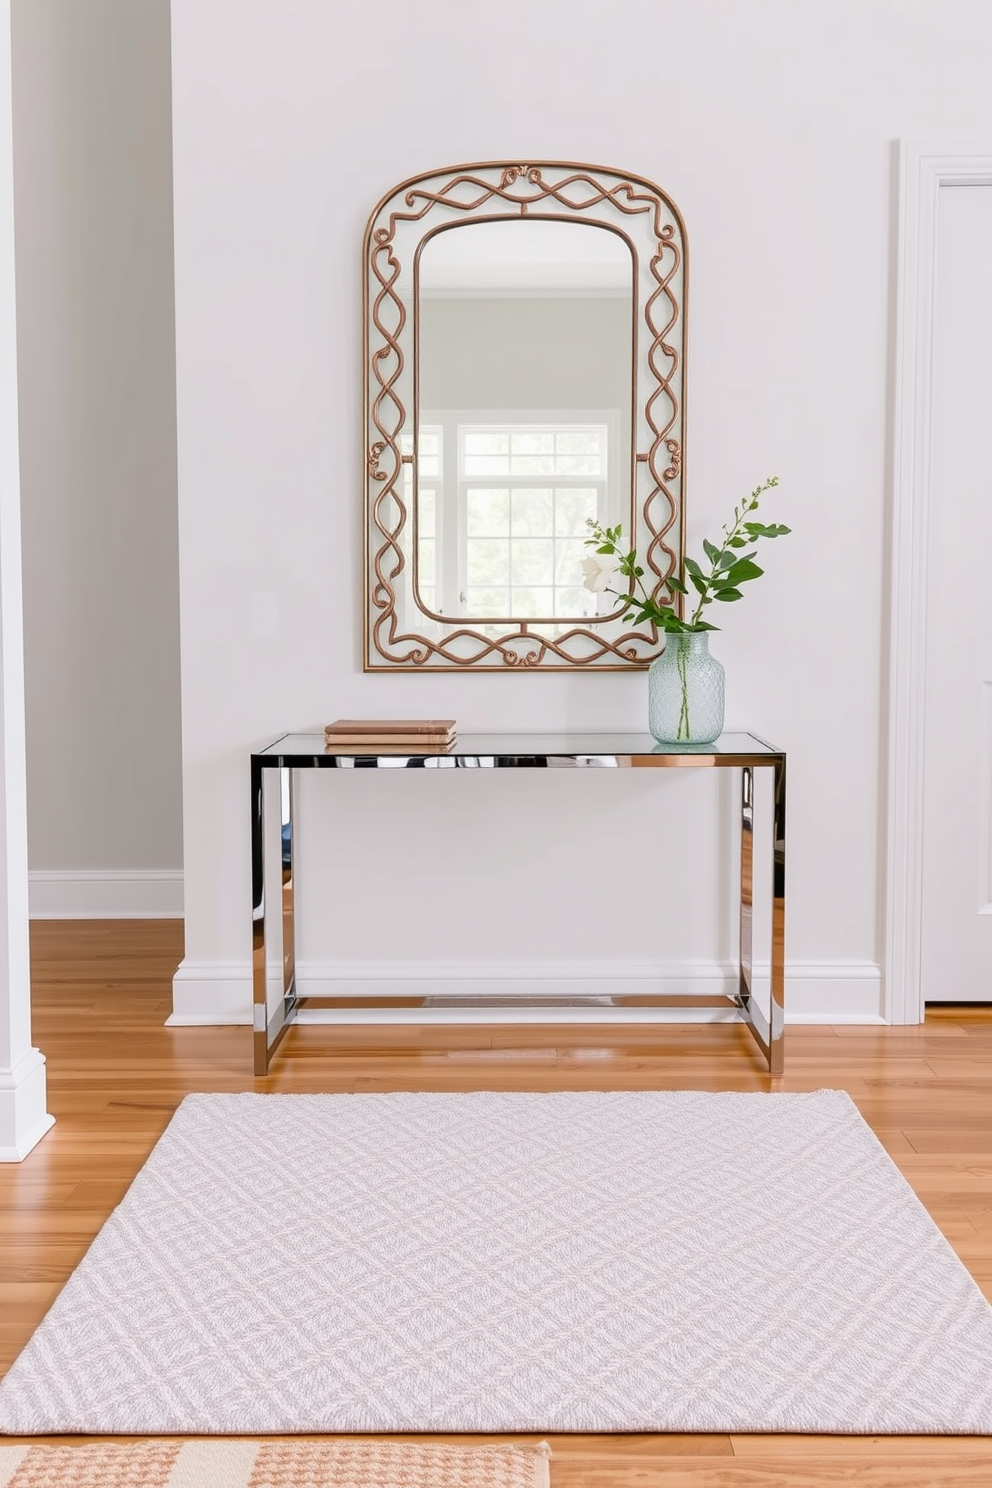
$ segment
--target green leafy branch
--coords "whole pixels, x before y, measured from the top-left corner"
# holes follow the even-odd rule
[[[744,551],[763,538],[775,538],[789,533],[791,529],[783,524],[764,524],[754,519],[762,494],[780,484],[775,475],[753,490],[734,510],[732,518],[722,529],[722,544],[703,540],[703,549],[709,568],[691,558],[684,559],[684,570],[698,600],[690,619],[682,621],[670,606],[658,604],[643,584],[644,570],[638,563],[636,550],[624,551],[622,526],[604,527],[594,519],[587,520],[592,535],[584,541],[599,554],[617,560],[612,570],[632,582],[633,591],[622,592],[598,580],[607,566],[600,566],[596,575],[587,571],[586,587],[615,595],[635,624],[650,623],[670,633],[702,632],[719,628],[702,618],[704,609],[713,602],[734,602],[742,599],[741,585],[760,577],[764,571],[754,560],[757,550]],[[680,579],[672,575],[667,581],[668,588],[685,596],[691,592]]]

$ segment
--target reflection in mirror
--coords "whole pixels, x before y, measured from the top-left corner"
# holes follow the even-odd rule
[[[428,237],[420,250],[415,285],[418,370],[418,437],[416,459],[406,466],[408,495],[416,478],[415,584],[421,608],[438,616],[545,622],[553,635],[562,623],[610,612],[611,596],[592,594],[581,586],[587,519],[631,527],[633,480],[632,466],[634,265],[628,242],[607,227],[570,221],[518,218],[461,223]]]

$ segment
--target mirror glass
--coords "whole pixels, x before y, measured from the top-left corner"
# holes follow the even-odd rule
[[[421,246],[415,278],[418,384],[416,588],[422,608],[432,614],[485,621],[519,619],[558,622],[608,613],[615,600],[582,587],[588,518],[630,529],[633,484],[632,463],[634,263],[629,243],[606,225],[517,217],[511,220],[469,221],[432,234]]]

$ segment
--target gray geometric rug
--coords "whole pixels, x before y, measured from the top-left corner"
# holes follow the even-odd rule
[[[253,1434],[308,1432],[719,1432],[992,1433],[992,1310],[845,1094],[827,1090],[812,1094],[657,1092],[523,1094],[205,1095],[189,1096],[0,1388],[0,1430],[8,1433]]]

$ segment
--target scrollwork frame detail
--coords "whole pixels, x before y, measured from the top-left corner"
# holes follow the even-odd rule
[[[681,574],[684,542],[684,383],[687,268],[685,234],[679,210],[660,188],[639,176],[581,164],[542,162],[523,164],[488,162],[426,173],[403,182],[382,199],[371,216],[365,235],[363,297],[364,445],[367,476],[364,534],[364,670],[612,670],[646,666],[663,646],[656,626],[628,627],[608,616],[586,620],[555,637],[535,631],[536,621],[498,622],[505,633],[494,637],[478,627],[488,622],[451,619],[438,637],[418,634],[401,625],[396,586],[407,562],[400,540],[409,517],[403,493],[403,467],[412,457],[401,450],[400,440],[410,416],[396,388],[407,365],[408,311],[396,289],[403,268],[394,250],[398,224],[423,221],[438,207],[483,220],[540,207],[540,215],[607,225],[585,214],[607,203],[619,214],[612,228],[628,241],[634,263],[635,317],[647,341],[640,376],[635,355],[634,406],[648,432],[647,449],[633,448],[635,540],[655,600],[681,610],[681,598],[666,581]],[[622,225],[625,218],[649,215],[653,246],[646,258]],[[647,490],[637,494],[638,466],[647,468]],[[607,634],[608,624],[622,632]]]

